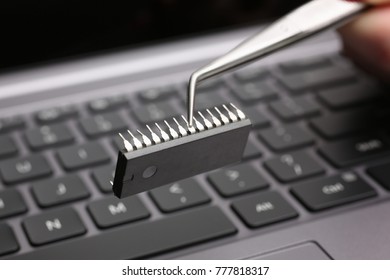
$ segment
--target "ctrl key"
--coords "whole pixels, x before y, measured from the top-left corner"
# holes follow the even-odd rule
[[[376,196],[376,191],[354,173],[350,172],[347,172],[340,175],[333,176],[310,181],[306,183],[303,183],[292,186],[291,190],[292,194],[306,206],[310,211],[317,211],[338,206],[371,197]]]
[[[15,252],[20,249],[12,229],[6,224],[0,224],[0,256],[7,254],[9,254]]]
[[[298,216],[298,214],[294,208],[279,194],[275,192],[269,191],[271,192],[265,192],[235,201],[232,205],[233,209],[244,222],[244,223],[253,228],[260,227],[279,222],[294,218]]]

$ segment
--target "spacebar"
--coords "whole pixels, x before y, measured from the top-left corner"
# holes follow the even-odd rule
[[[219,208],[213,207],[208,207],[198,210],[184,213],[156,221],[118,228],[114,231],[104,232],[96,236],[61,243],[44,248],[41,248],[29,253],[14,256],[15,259],[126,259],[135,259],[153,255],[186,246],[235,233],[237,230]]]

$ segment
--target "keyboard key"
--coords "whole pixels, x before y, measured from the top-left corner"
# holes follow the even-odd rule
[[[101,113],[114,110],[121,107],[124,107],[128,106],[128,101],[126,97],[118,95],[119,96],[112,96],[93,100],[88,103],[88,109],[94,113]]]
[[[275,89],[265,81],[254,81],[252,82],[248,82],[237,84],[234,90],[234,92],[236,95],[243,103],[252,104],[255,102],[274,99],[278,97]]]
[[[223,169],[210,174],[208,178],[217,191],[224,197],[230,197],[253,191],[260,190],[268,187],[268,183],[264,179],[250,164],[241,164],[234,167]]]
[[[17,190],[9,189],[11,190],[8,190],[0,191],[0,219],[3,218],[24,213],[27,211],[27,207],[24,201],[24,200],[20,194]]]
[[[21,117],[17,116],[13,116],[13,117],[0,118],[0,133],[3,133],[8,132],[12,130],[23,128],[25,126],[25,122]]]
[[[177,92],[175,88],[171,86],[169,86],[165,87],[153,88],[142,91],[138,94],[139,99],[143,102],[146,103],[153,103],[159,101],[165,100],[175,96]]]
[[[327,67],[325,68],[321,68],[315,69],[308,71],[296,73],[288,74],[284,75],[281,80],[290,90],[295,92],[300,91],[316,88],[323,87],[327,87],[344,83],[355,81],[356,77],[355,73],[350,69],[346,68],[334,67]]]
[[[42,207],[50,207],[69,202],[86,198],[90,195],[83,181],[76,175],[70,175],[64,177],[37,182],[32,185],[32,192],[38,203]]]
[[[285,98],[279,101],[274,102],[270,104],[270,108],[275,112],[277,116],[286,121],[292,121],[304,118],[311,117],[319,113],[320,113],[318,104],[315,103],[312,98],[306,97],[299,97],[295,98]]]
[[[55,124],[53,125],[48,125],[44,126],[27,131],[25,134],[28,144],[33,150],[37,150],[55,146],[67,144],[74,142],[74,138],[66,124]]]
[[[380,96],[383,96],[384,91],[378,84],[371,82],[358,82],[356,83],[342,85],[338,87],[329,89],[324,89],[319,91],[318,95],[321,101],[322,101],[332,109],[342,109],[347,107],[359,105],[378,100]]]
[[[320,147],[320,153],[326,157],[332,164],[338,167],[343,167],[348,166],[372,159],[379,156],[385,156],[389,154],[390,148],[389,141],[383,137],[375,135],[365,135],[367,136],[358,137],[339,141],[335,142],[329,143]]]
[[[240,199],[236,201],[231,205],[233,209],[244,222],[246,224],[250,227],[255,228],[260,227],[294,218],[298,216],[298,214],[294,208],[279,194],[275,192],[263,192],[249,197]]]
[[[88,137],[92,138],[107,134],[112,134],[116,132],[122,131],[128,128],[128,126],[120,115],[116,113],[105,113],[107,114],[97,115],[93,117],[81,120],[80,124],[84,132]]]
[[[291,124],[289,125],[281,125],[266,129],[260,131],[258,135],[260,139],[264,141],[270,148],[276,151],[281,151],[298,148],[310,145],[314,143],[314,140],[312,136],[300,126],[296,124]]]
[[[390,191],[390,171],[389,173],[390,167],[390,163],[380,165],[371,167],[367,169],[368,174],[381,184],[383,187]]]
[[[33,155],[27,157],[7,160],[2,162],[0,165],[0,172],[2,176],[4,182],[8,184],[12,184],[31,180],[51,175],[52,174],[52,170],[47,161],[43,156],[39,155]]]
[[[155,189],[150,192],[151,197],[157,204],[161,211],[166,212],[172,212],[191,207],[211,202],[209,197],[198,183],[193,179],[188,179],[172,184],[168,185]]]
[[[86,233],[86,229],[76,211],[71,208],[65,208],[48,211],[47,212],[26,218],[23,222],[23,226],[31,243],[37,246],[85,234]]]
[[[0,224],[0,237],[1,235],[0,242],[0,255],[10,254],[19,250],[19,245],[13,232],[11,228],[6,224]]]
[[[251,108],[246,108],[245,107],[244,112],[248,117],[251,121],[254,128],[260,128],[270,126],[270,122],[268,118],[261,112],[259,108],[255,107],[249,107]]]
[[[326,171],[306,152],[301,151],[282,155],[270,160],[265,161],[265,166],[279,181],[284,182],[290,182],[313,176],[322,174]]]
[[[144,124],[148,124],[163,120],[178,115],[178,112],[174,106],[168,101],[162,101],[164,102],[159,102],[142,106],[135,108],[133,112],[136,118],[139,122]]]
[[[72,105],[65,105],[65,106],[50,108],[42,110],[36,113],[36,119],[39,123],[44,124],[63,121],[70,118],[75,117],[79,114],[78,113],[76,106]]]
[[[237,71],[234,73],[234,77],[238,80],[242,82],[258,80],[262,79],[268,75],[268,72],[262,68],[260,67],[247,67]]]
[[[332,64],[330,60],[328,58],[324,57],[314,57],[312,58],[302,59],[281,63],[280,66],[281,70],[285,73],[293,73],[321,68],[330,67]]]
[[[113,165],[108,165],[110,166],[105,166],[94,169],[91,174],[94,181],[100,190],[104,193],[112,193],[112,185],[110,184],[110,180],[112,180],[114,176],[115,172],[115,166]]]
[[[0,136],[0,158],[3,158],[12,156],[18,153],[18,152],[17,148],[13,139],[9,136],[3,135],[5,136]]]
[[[19,255],[15,258],[28,259],[109,259],[138,259],[195,244],[231,235],[237,232],[236,228],[220,209],[213,207],[207,207],[191,211],[187,211],[183,213],[166,218],[146,223],[132,224],[123,226],[114,230],[105,232],[88,238],[71,240],[65,243],[56,244],[44,248],[40,248],[29,253]]]
[[[110,158],[106,151],[101,144],[95,142],[91,142],[86,144],[64,148],[58,149],[58,155],[61,163],[66,170],[71,170],[78,169],[104,163],[110,161]]]
[[[371,197],[376,196],[376,191],[355,174],[351,172],[347,172],[342,174],[325,178],[320,178],[296,185],[291,188],[293,195],[307,207],[310,211],[317,211],[346,204]]]
[[[211,92],[207,93],[199,93],[196,95],[195,102],[195,106],[196,110],[200,110],[200,111],[217,106],[217,107],[223,104],[226,104],[226,100],[219,95],[218,93],[214,92]]]
[[[148,218],[150,214],[137,196],[132,196],[120,200],[115,197],[111,197],[96,201],[93,202],[88,205],[88,209],[94,220],[97,225],[102,228],[106,228],[116,226],[121,224],[133,222],[139,220]]]
[[[250,159],[260,157],[262,154],[259,148],[257,148],[251,139],[248,139],[248,141],[243,154],[243,158],[246,159]]]

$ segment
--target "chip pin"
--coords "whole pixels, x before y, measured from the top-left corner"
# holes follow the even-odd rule
[[[139,130],[136,131],[141,135],[143,142],[144,143],[146,147],[148,147],[152,145],[152,141],[145,135]]]
[[[155,124],[158,129],[159,129],[161,136],[165,143],[166,142],[170,140],[170,139],[169,135],[163,130],[161,128],[156,122]]]
[[[122,139],[124,143],[124,146],[127,152],[133,151],[134,149],[130,142],[120,133],[119,134],[119,135]]]
[[[246,118],[245,114],[232,103],[229,104],[235,109],[237,114],[241,121],[242,120],[246,119]]]
[[[192,134],[196,133],[196,130],[194,126],[190,126],[186,118],[182,115],[181,116],[182,118],[185,122],[187,126],[189,133]]]
[[[187,136],[188,134],[187,130],[184,129],[176,119],[177,118],[173,118],[173,119],[177,125],[179,132],[179,133],[183,138],[183,136]]]
[[[132,137],[134,145],[137,149],[142,149],[143,147],[143,146],[142,142],[135,137],[131,132],[130,130],[127,130],[131,137]]]
[[[226,124],[230,123],[229,119],[216,107],[213,108],[219,113],[219,114],[223,123]]]
[[[113,186],[113,181],[109,180],[111,181],[109,181],[112,186]]]
[[[204,116],[199,110],[198,113],[201,117],[202,118],[205,125],[207,129],[209,129],[213,128],[213,124],[206,118]]]
[[[215,126],[218,127],[222,125],[221,121],[213,115],[211,111],[208,109],[206,110],[212,118],[212,120]]]
[[[152,141],[156,144],[162,143],[161,142],[161,140],[159,136],[151,129],[149,125],[146,125],[146,126],[150,133],[152,138]]]
[[[165,123],[169,130],[170,134],[171,135],[173,139],[175,139],[179,138],[179,134],[174,130],[166,120],[164,120]]]
[[[238,121],[238,119],[237,115],[236,115],[230,111],[226,105],[223,105],[223,108],[226,110],[231,121],[234,122]]]
[[[204,125],[202,125],[194,116],[193,119],[195,123],[195,125],[199,132],[204,131],[205,129]]]

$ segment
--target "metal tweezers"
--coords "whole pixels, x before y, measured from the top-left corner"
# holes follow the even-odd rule
[[[210,78],[221,74],[227,71],[244,65],[294,43],[311,35],[319,32],[329,27],[349,19],[353,16],[365,10],[368,6],[364,4],[344,1],[340,0],[314,0],[298,8],[285,16],[264,30],[243,42],[226,54],[207,65],[195,71],[191,76],[189,81],[187,103],[189,125],[192,126],[195,100],[195,91],[198,84]]]

